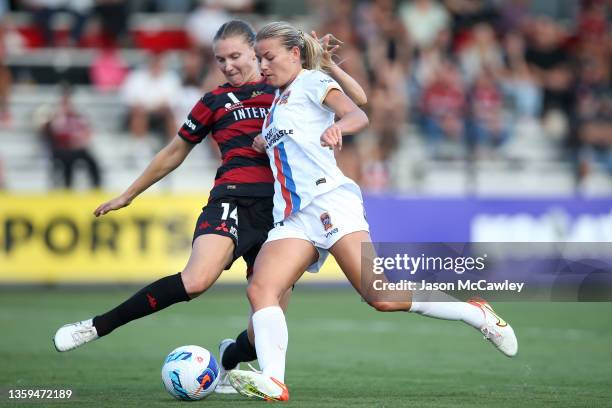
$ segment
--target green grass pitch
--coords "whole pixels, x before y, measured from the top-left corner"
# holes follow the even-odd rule
[[[289,340],[286,380],[291,394],[290,407],[574,407],[612,406],[612,303],[504,303],[495,305],[498,312],[513,325],[519,339],[519,354],[514,360],[502,356],[475,331],[460,323],[435,320],[405,313],[384,314],[373,311],[349,289],[298,286],[288,312]],[[0,299],[0,406],[63,406],[146,407],[169,406],[235,407],[258,406],[264,402],[246,400],[239,396],[213,395],[203,401],[190,403],[173,400],[163,387],[160,376],[161,361],[169,351],[180,345],[197,344],[216,352],[219,339],[235,336],[245,326],[247,306],[243,288],[218,287],[192,302],[176,305],[160,313],[131,323],[107,337],[69,353],[56,353],[50,339],[60,325],[104,312],[131,294],[129,290],[1,290]],[[75,393],[72,399],[63,401],[10,401],[7,390],[37,387],[69,388]]]

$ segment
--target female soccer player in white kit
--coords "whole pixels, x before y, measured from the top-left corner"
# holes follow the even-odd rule
[[[440,292],[443,301],[424,302],[414,295],[402,302],[376,301],[369,296],[361,282],[362,243],[371,243],[359,187],[337,168],[332,148],[342,147],[342,135],[359,132],[368,125],[367,116],[342,91],[338,83],[323,72],[330,67],[321,66],[322,49],[315,39],[282,22],[274,22],[263,27],[256,36],[256,51],[267,83],[277,88],[275,98],[262,129],[263,143],[268,154],[275,179],[274,210],[275,227],[271,230],[255,262],[255,273],[247,289],[247,294],[254,313],[252,317],[257,354],[262,373],[234,370],[228,375],[231,383],[242,395],[268,400],[288,400],[289,394],[284,381],[285,362],[288,334],[285,317],[278,301],[281,295],[297,281],[305,270],[317,271],[329,252],[333,255],[349,281],[368,303],[379,311],[409,311],[436,318],[462,321],[479,330],[505,355],[514,356],[518,350],[517,340],[511,327],[495,314],[485,301],[460,302]],[[335,116],[340,119],[334,123]]]

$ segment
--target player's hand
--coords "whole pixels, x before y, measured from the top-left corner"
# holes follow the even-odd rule
[[[328,33],[319,39],[315,30],[310,33],[321,45],[323,49],[323,60],[329,65],[335,64],[332,58],[335,52],[339,49],[343,42],[337,38],[332,34]]]
[[[266,149],[266,144],[261,134],[258,134],[253,140],[252,148],[256,151],[260,153],[265,153]]]
[[[132,202],[121,194],[120,196],[116,197],[111,200],[104,203],[97,207],[94,211],[94,216],[98,217],[107,213],[111,211],[117,210],[127,206]]]
[[[338,126],[334,124],[327,128],[322,135],[320,139],[322,147],[328,147],[333,150],[336,146],[340,150],[342,150],[342,134],[341,130]]]

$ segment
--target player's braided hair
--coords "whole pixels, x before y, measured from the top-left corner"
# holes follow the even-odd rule
[[[324,50],[320,43],[312,36],[297,29],[286,22],[273,22],[266,25],[260,29],[256,36],[256,41],[273,38],[279,38],[284,46],[289,50],[296,46],[300,51],[302,63],[302,67],[311,70],[320,70],[325,72],[329,72],[331,67],[329,63],[323,59]]]
[[[231,20],[225,23],[219,28],[214,37],[215,42],[221,39],[225,39],[233,37],[239,36],[243,37],[246,42],[252,47],[255,41],[255,32],[249,23],[245,22],[246,21],[235,19],[237,20]]]

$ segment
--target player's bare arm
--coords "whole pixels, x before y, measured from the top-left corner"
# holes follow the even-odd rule
[[[156,155],[151,162],[139,177],[129,186],[127,190],[120,195],[102,204],[95,209],[94,214],[97,217],[112,211],[120,209],[129,205],[134,198],[178,167],[184,160],[194,146],[185,141],[180,136],[175,136],[175,138],[159,152]]]
[[[347,96],[336,88],[329,92],[324,101],[324,104],[334,111],[339,120],[325,130],[321,136],[321,145],[325,147],[336,148],[342,149],[342,135],[347,134],[352,134],[357,133],[364,129],[368,126],[369,122],[367,115]]]
[[[312,30],[311,35],[320,42],[324,51],[323,56],[323,60],[327,62],[330,67],[329,75],[337,81],[343,89],[348,97],[358,106],[364,106],[367,102],[367,96],[365,91],[358,82],[333,61],[333,56],[343,43],[332,34],[327,34],[319,39],[316,32]]]

